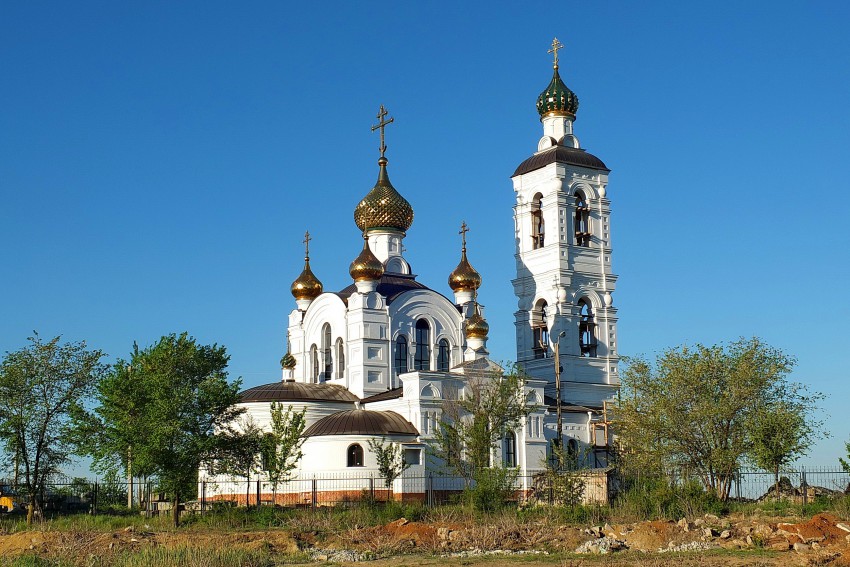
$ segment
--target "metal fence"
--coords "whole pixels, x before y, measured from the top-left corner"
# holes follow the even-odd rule
[[[343,473],[291,480],[274,487],[263,479],[234,478],[223,481],[200,480],[197,498],[183,504],[187,512],[204,512],[222,507],[276,505],[305,508],[315,508],[395,501],[422,503],[427,506],[438,506],[456,502],[464,490],[474,486],[473,482],[457,476],[435,473],[420,475],[405,474],[388,485],[383,478],[373,475]],[[127,507],[129,486],[127,482],[80,479],[57,479],[49,483],[37,500],[45,513],[103,513]],[[821,497],[831,497],[850,493],[850,473],[830,468],[801,468],[781,471],[780,498],[796,504],[806,505]],[[596,473],[577,471],[585,486],[585,498],[591,493],[596,504],[613,505],[617,491],[626,488],[640,490],[641,483],[618,476],[614,470],[596,469]],[[742,470],[735,473],[729,495],[731,500],[752,501],[774,497],[775,479],[773,473],[759,470]],[[507,491],[511,502],[537,501],[555,503],[557,499],[551,477],[539,474],[519,475],[512,479],[512,489]],[[155,481],[132,484],[133,505],[150,513],[160,513],[171,509],[171,504],[164,494],[157,493]],[[25,490],[13,483],[0,481],[0,508],[23,508],[28,500]],[[654,479],[677,485],[699,480],[692,475],[672,472],[661,476],[644,476],[643,480]]]

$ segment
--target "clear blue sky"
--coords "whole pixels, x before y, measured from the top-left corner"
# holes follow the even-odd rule
[[[170,332],[188,331],[202,341],[224,343],[232,356],[230,371],[249,387],[278,379],[288,312],[295,306],[288,287],[302,268],[302,234],[311,230],[314,271],[329,291],[349,285],[348,265],[362,245],[351,211],[376,181],[377,136],[369,131],[382,102],[397,120],[387,131],[391,178],[416,209],[406,253],[421,281],[448,295],[446,277],[459,260],[458,224],[469,222],[470,261],[485,277],[481,295],[491,327],[490,351],[500,361],[515,357],[511,172],[535,150],[541,129],[533,103],[552,75],[548,46],[554,35],[563,41],[562,77],[581,99],[575,131],[584,146],[611,167],[610,191],[621,354],[651,354],[681,343],[711,343],[756,335],[799,358],[793,378],[829,395],[822,408],[833,437],[821,443],[805,462],[832,465],[850,436],[846,355],[850,314],[850,207],[848,141],[850,126],[850,5],[845,2],[432,2],[406,3],[160,2],[5,2],[0,9],[0,352],[20,348],[33,330],[91,344],[117,358]]]

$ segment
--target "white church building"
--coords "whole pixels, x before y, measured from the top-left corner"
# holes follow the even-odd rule
[[[305,235],[305,267],[290,287],[295,302],[287,320],[287,353],[281,361],[282,380],[244,390],[240,402],[256,425],[269,430],[271,401],[306,412],[305,442],[294,480],[277,492],[305,494],[304,481],[313,480],[311,498],[316,499],[316,479],[364,479],[378,476],[376,459],[369,449],[369,439],[400,444],[409,467],[392,488],[397,497],[422,498],[424,476],[442,469],[427,449],[440,425],[444,401],[462,394],[471,373],[497,372],[501,369],[488,358],[487,341],[490,330],[476,296],[483,279],[467,259],[466,226],[461,227],[462,244],[458,266],[448,277],[448,288],[444,289],[445,275],[415,276],[404,254],[403,241],[414,220],[414,206],[390,183],[383,128],[392,121],[382,106],[378,116],[381,141],[377,183],[354,208],[354,222],[364,238],[362,251],[349,267],[352,284],[338,291],[327,291],[309,266],[309,234]],[[601,160],[581,148],[573,129],[579,100],[559,76],[557,51],[561,46],[554,40],[554,76],[536,101],[543,132],[534,152],[513,171],[516,278],[512,282],[518,302],[515,314],[516,364],[527,374],[526,399],[533,409],[519,429],[507,433],[493,455],[494,464],[518,468],[524,489],[531,475],[543,469],[561,416],[564,445],[592,467],[606,466],[609,442],[605,407],[618,390],[617,312],[612,299],[617,277],[611,269],[610,206],[607,190],[609,170]],[[206,498],[245,494],[244,488],[234,489],[225,478],[201,474]],[[345,489],[353,493],[365,488],[356,483]],[[327,485],[329,491],[339,492],[339,483]],[[556,377],[555,353],[561,366]]]

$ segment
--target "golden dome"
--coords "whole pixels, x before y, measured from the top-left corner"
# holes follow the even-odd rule
[[[467,338],[471,338],[486,339],[489,331],[489,325],[483,317],[482,317],[477,303],[475,303],[473,314],[466,322],[465,333]]]
[[[291,284],[291,292],[297,301],[307,299],[312,300],[319,296],[323,291],[323,285],[312,272],[309,263],[309,257],[306,257],[304,269],[296,280]]]
[[[482,279],[480,275],[470,264],[467,259],[465,246],[462,250],[460,262],[453,272],[449,275],[448,283],[451,289],[456,292],[461,291],[474,291],[478,289],[482,283]]]
[[[349,271],[352,278],[356,281],[371,281],[380,279],[384,272],[383,264],[380,261],[372,252],[369,246],[368,240],[368,236],[364,234],[364,245],[362,250],[355,260],[351,263]]]
[[[379,178],[372,190],[364,197],[356,207],[354,213],[354,220],[359,229],[364,232],[374,229],[392,229],[404,232],[408,230],[412,223],[414,214],[410,203],[391,185],[386,171],[387,159],[382,156],[379,160]]]

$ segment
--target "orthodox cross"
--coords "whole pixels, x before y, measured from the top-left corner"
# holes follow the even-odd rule
[[[552,42],[552,48],[547,53],[554,53],[554,66],[558,68],[558,50],[565,48],[558,39],[554,38]]]
[[[469,232],[468,226],[466,225],[465,221],[462,221],[461,229],[459,233],[462,237],[462,247],[465,251],[466,247],[466,233]]]
[[[305,231],[305,237],[303,241],[305,245],[305,257],[309,259],[309,241],[313,239],[309,236],[309,231]]]
[[[384,120],[384,118],[388,113],[383,104],[381,105],[377,116],[379,123],[371,127],[371,132],[380,129],[380,145],[379,149],[381,153],[381,157],[385,157],[385,152],[387,148],[385,144],[385,126],[395,121],[392,116],[388,120]]]

